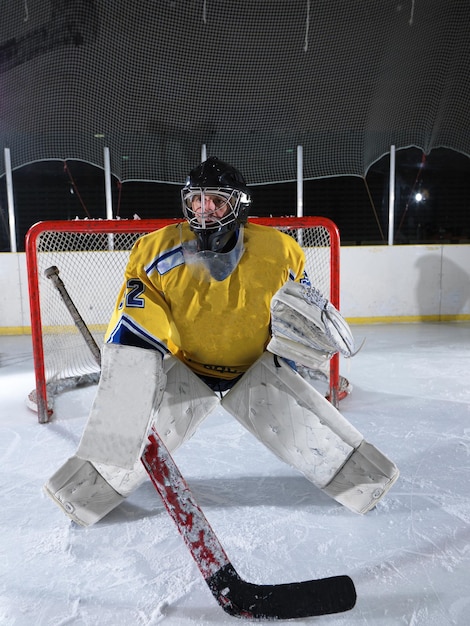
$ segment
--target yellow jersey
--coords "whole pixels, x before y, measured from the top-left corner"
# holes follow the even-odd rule
[[[270,339],[270,305],[273,294],[289,279],[308,282],[305,272],[305,259],[303,251],[293,238],[273,228],[247,222],[243,230],[244,251],[235,269],[222,281],[204,277],[193,264],[185,261],[183,243],[196,239],[187,223],[182,222],[145,235],[136,242],[131,252],[125,272],[124,281],[105,338],[106,342],[128,344],[157,349],[163,353],[170,352],[180,359],[197,374],[230,380],[244,373],[261,355]]]

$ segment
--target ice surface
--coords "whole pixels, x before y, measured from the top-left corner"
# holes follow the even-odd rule
[[[218,409],[174,456],[237,571],[244,579],[258,583],[278,583],[343,574],[352,576],[358,592],[357,606],[348,613],[293,621],[298,625],[421,626],[468,625],[470,617],[470,324],[437,323],[409,325],[352,327],[358,345],[366,338],[362,351],[349,361],[342,360],[341,371],[354,385],[353,393],[341,403],[340,410],[365,436],[398,464],[402,475],[383,502],[364,517],[354,515],[326,496],[295,471],[279,461],[223,410]],[[0,337],[0,625],[5,626],[148,626],[160,623],[171,626],[209,626],[241,623],[223,612],[212,596],[177,531],[149,481],[99,524],[87,529],[73,524],[42,492],[42,484],[75,451],[96,389],[92,387],[66,392],[57,400],[53,422],[40,426],[35,415],[26,408],[25,398],[34,386],[30,337]]]

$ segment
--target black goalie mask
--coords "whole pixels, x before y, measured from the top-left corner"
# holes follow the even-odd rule
[[[245,223],[247,219],[251,202],[249,191],[243,176],[233,167],[215,157],[211,157],[192,170],[181,193],[183,214],[196,236],[199,251],[224,252],[228,251],[237,243],[237,233],[239,226]]]

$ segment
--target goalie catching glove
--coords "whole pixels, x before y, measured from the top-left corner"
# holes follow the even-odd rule
[[[354,339],[347,323],[337,309],[316,289],[305,284],[289,281],[273,296],[271,303],[271,324],[272,338],[266,349],[284,358],[289,359],[315,369],[318,365],[319,360],[328,361],[335,353],[340,352],[343,356],[350,357],[356,353]]]

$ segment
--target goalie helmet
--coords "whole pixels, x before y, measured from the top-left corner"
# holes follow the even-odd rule
[[[183,213],[191,229],[196,235],[199,251],[224,252],[237,242],[235,235],[238,227],[246,222],[251,202],[250,194],[244,178],[238,170],[215,157],[210,157],[190,172],[185,185],[181,192]]]

